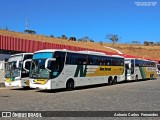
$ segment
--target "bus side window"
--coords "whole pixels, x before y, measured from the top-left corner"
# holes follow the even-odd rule
[[[93,56],[93,65],[98,65],[97,62],[97,57],[95,56]]]
[[[91,55],[89,55],[88,58],[87,63],[88,65],[92,65],[93,64],[93,60]]]
[[[83,65],[87,64],[87,55],[81,54],[79,54],[78,57],[77,61],[78,59],[78,63],[79,65]]]
[[[66,53],[65,52],[61,52],[57,51],[59,52],[55,52],[55,54],[54,58],[56,58],[56,63],[54,64],[58,67],[57,68],[59,71],[60,73],[62,71],[64,66],[65,56]]]
[[[24,60],[28,59],[32,59],[33,55],[24,55]]]
[[[114,58],[112,58],[112,65],[115,66],[116,64],[116,62]]]
[[[30,62],[26,62],[25,68],[29,70],[30,68],[31,63]],[[22,64],[21,63],[21,65],[22,65]]]
[[[59,68],[59,64],[56,63],[56,61],[49,61],[48,67],[51,71],[51,75],[50,73],[52,79],[53,78],[54,78],[58,76],[60,72]]]
[[[66,64],[73,64],[71,65],[77,64],[78,58],[77,59],[77,54],[73,53],[67,53]]]

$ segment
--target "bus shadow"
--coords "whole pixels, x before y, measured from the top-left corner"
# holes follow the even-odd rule
[[[17,90],[21,91],[32,90],[36,90],[33,88],[26,87],[24,88],[13,88],[10,90]]]
[[[35,92],[51,93],[55,93],[66,92],[70,92],[79,90],[92,89],[101,87],[106,86],[110,86],[106,84],[96,84],[98,85],[93,85],[85,86],[77,87],[72,90],[68,90],[64,88],[63,89],[59,89],[47,90],[39,90]]]
[[[152,79],[140,79],[136,81],[137,80],[132,80],[119,82],[116,84],[125,84],[129,83],[138,82],[150,81],[157,80],[156,78]]]
[[[39,90],[35,92],[49,93],[56,93],[65,92],[78,91],[76,90],[80,91],[78,90],[92,89],[103,87],[107,86],[105,87],[111,87],[115,85],[122,84],[127,84],[135,82],[140,82],[147,81],[158,80],[156,79],[151,79],[153,80],[149,79],[144,79],[146,80],[142,80],[134,81],[136,80],[126,81],[118,82],[117,84],[111,85],[104,83],[106,84],[100,84],[85,86],[83,86],[75,88],[72,90],[66,90],[65,88],[61,89],[46,90]]]

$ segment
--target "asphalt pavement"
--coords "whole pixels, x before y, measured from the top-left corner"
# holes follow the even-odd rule
[[[78,88],[77,89],[70,91],[66,91],[65,89],[57,90],[44,90],[32,89],[12,88],[8,88],[4,87],[0,88],[0,110],[3,111],[159,111],[160,109],[160,79],[156,79],[154,80],[149,80],[134,82],[135,81],[124,83],[120,83],[116,85],[108,86],[110,85],[100,85]],[[154,119],[158,119],[157,116],[156,118],[152,118]],[[149,119],[145,117],[144,119]],[[116,119],[118,119],[117,116]],[[87,118],[90,119],[92,118]],[[125,118],[128,119],[130,118]]]

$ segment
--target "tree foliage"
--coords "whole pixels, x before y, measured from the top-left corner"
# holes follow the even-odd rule
[[[149,45],[153,45],[155,43],[153,42],[144,41],[144,45],[149,46]]]
[[[69,41],[76,41],[76,37],[71,37],[70,36]]]
[[[106,35],[107,39],[108,39],[113,43],[111,44],[115,44],[121,37],[116,34],[108,34]]]
[[[149,44],[149,42],[145,41],[144,40],[144,45],[148,46]]]
[[[54,35],[52,34],[48,37],[53,38],[54,38]]]
[[[102,46],[103,46],[103,42],[101,41],[98,43]]]
[[[63,34],[61,37],[63,39],[68,39],[66,35]]]
[[[91,39],[87,36],[85,36],[79,39],[78,40],[78,41],[87,42],[93,42],[95,41]]]
[[[23,32],[30,34],[36,34],[36,31],[32,30],[26,30]]]

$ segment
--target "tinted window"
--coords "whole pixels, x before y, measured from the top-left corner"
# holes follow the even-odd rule
[[[155,62],[147,61],[139,60],[135,60],[135,66],[144,67],[155,67]]]
[[[33,55],[33,59],[45,59],[52,58],[53,54],[52,52],[38,52],[40,53],[36,53]]]
[[[24,60],[28,59],[32,59],[33,55],[24,55]]]
[[[112,65],[112,58],[110,57],[105,57],[105,61],[104,59],[105,65]]]
[[[84,54],[78,54],[77,61],[79,65],[87,64],[87,63],[88,59],[87,61],[88,57],[88,56]]]
[[[86,64],[89,65],[108,65],[112,66],[110,65],[117,66],[123,66],[124,64],[124,58],[117,58],[105,56],[88,55],[84,54],[68,53],[67,53],[66,64],[70,64],[79,65],[77,64],[82,65]]]
[[[55,64],[57,67],[59,71],[59,73],[63,70],[65,58],[65,54],[67,53],[63,52],[60,52],[58,51],[54,53],[54,58],[56,58],[56,63]]]
[[[78,55],[74,53],[67,53],[66,64],[77,64]]]

